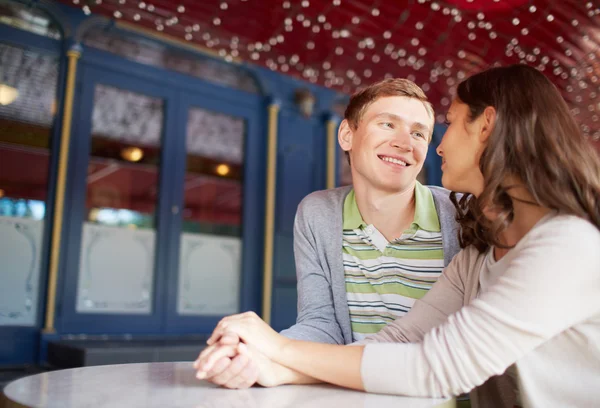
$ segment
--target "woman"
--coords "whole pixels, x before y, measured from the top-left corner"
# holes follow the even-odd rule
[[[228,336],[239,336],[245,344],[279,365],[264,362],[260,381],[265,385],[294,382],[324,381],[346,387],[373,392],[432,397],[455,395],[472,390],[471,398],[474,405],[527,406],[592,406],[600,401],[600,187],[600,159],[579,130],[558,90],[538,70],[522,65],[484,70],[461,83],[447,116],[449,126],[437,151],[442,159],[444,187],[465,194],[456,204],[461,230],[461,250],[432,289],[408,314],[353,348],[296,341],[283,338],[251,312],[223,319],[209,340],[211,345],[195,364],[202,374],[222,355],[238,352],[226,345]]]

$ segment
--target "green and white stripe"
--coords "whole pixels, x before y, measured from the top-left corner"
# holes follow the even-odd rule
[[[430,190],[418,183],[415,189],[415,217],[410,229],[406,230],[398,239],[388,242],[374,226],[365,224],[359,213],[353,190],[349,193],[344,204],[343,257],[347,297],[354,340],[358,341],[370,334],[377,332],[386,325],[410,310],[415,300],[424,296],[441,274],[444,264],[441,229]]]

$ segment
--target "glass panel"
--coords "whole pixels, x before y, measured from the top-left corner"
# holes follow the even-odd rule
[[[61,39],[61,31],[53,19],[44,12],[29,5],[20,4],[13,1],[0,0],[0,23],[4,24],[34,33],[40,35],[56,39]]]
[[[100,84],[95,88],[91,143],[91,154],[87,176],[87,197],[86,201],[87,217],[83,227],[77,299],[77,311],[84,313],[150,313],[152,283],[154,274],[155,214],[157,197],[163,121],[163,100]]]
[[[55,102],[59,63],[58,57],[6,45],[0,43],[0,243],[0,254],[2,277],[0,288],[0,325],[16,325],[33,326],[36,321],[45,209],[48,196],[48,180],[52,126],[55,110]]]
[[[243,161],[245,120],[192,107],[189,112],[187,128],[187,162],[184,188],[183,233],[181,237],[179,276],[178,313],[186,315],[219,315],[235,313],[239,310],[239,296],[241,268]]]
[[[201,58],[147,39],[114,30],[99,28],[87,30],[83,41],[85,45],[115,54],[127,59],[144,64],[166,69],[193,76],[215,83],[227,86],[251,93],[260,93],[256,83],[252,77],[235,65],[205,58]]]

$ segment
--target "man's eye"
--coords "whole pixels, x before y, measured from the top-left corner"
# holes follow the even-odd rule
[[[389,129],[393,129],[393,124],[390,122],[385,122],[381,123],[381,125],[382,126]]]
[[[413,135],[415,135],[417,137],[421,138],[425,138],[425,135],[423,133],[419,132],[414,132]]]

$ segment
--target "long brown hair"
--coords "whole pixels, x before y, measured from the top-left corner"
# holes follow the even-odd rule
[[[475,120],[489,106],[494,107],[497,113],[495,125],[480,159],[479,167],[484,177],[484,190],[478,198],[466,193],[459,201],[453,192],[451,198],[458,211],[457,220],[461,227],[459,240],[462,248],[473,244],[481,253],[491,246],[506,247],[499,240],[499,234],[510,225],[514,217],[513,198],[509,196],[510,186],[503,185],[508,175],[518,177],[535,200],[534,204],[587,219],[600,229],[600,159],[597,152],[581,133],[566,104],[556,87],[540,72],[526,65],[514,65],[505,67],[492,68],[477,74],[460,83],[457,89],[457,99],[469,107],[469,120]],[[491,222],[484,215],[481,209],[484,205],[493,207],[500,215]]]

